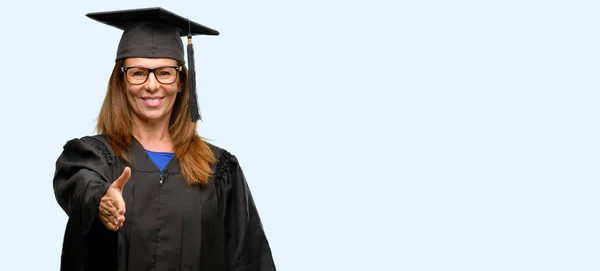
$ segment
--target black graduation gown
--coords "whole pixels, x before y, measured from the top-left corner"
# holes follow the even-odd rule
[[[187,271],[210,270],[265,271],[276,270],[271,251],[249,188],[236,157],[225,150],[209,144],[218,161],[213,166],[213,174],[207,186],[188,186],[181,175],[178,160],[174,157],[165,168],[162,173],[149,158],[140,143],[134,139],[131,147],[131,163],[127,164],[115,156],[102,135],[69,140],[56,163],[56,170],[53,182],[54,192],[58,203],[69,217],[64,237],[61,260],[61,271],[86,270],[144,271],[183,270]],[[105,228],[97,216],[99,202],[112,182],[121,175],[126,165],[132,169],[131,177],[123,189],[123,197],[126,203],[125,223],[119,231],[112,231]]]

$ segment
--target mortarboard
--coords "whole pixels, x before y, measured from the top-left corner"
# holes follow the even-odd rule
[[[88,13],[86,16],[99,22],[115,27],[124,31],[118,46],[116,60],[131,57],[158,58],[169,58],[185,62],[183,44],[181,37],[187,36],[188,42],[187,48],[188,80],[190,95],[191,119],[195,122],[201,118],[197,100],[194,55],[192,40],[192,35],[219,35],[218,31],[199,24],[162,8],[151,8],[135,9]]]

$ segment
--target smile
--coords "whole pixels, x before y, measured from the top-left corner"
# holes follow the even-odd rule
[[[159,106],[164,98],[165,97],[141,97],[141,99],[145,105],[152,107],[154,107]]]

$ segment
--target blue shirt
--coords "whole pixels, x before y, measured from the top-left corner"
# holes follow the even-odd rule
[[[160,170],[162,175],[162,172],[164,168],[174,156],[174,153],[166,152],[155,152],[147,150],[146,151],[149,157],[156,165]]]

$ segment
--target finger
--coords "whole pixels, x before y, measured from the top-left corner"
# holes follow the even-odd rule
[[[109,211],[111,216],[115,218],[117,218],[121,215],[119,211],[118,204],[114,203],[116,202],[111,202],[110,204]]]
[[[116,224],[109,222],[105,225],[107,229],[115,231],[116,230],[118,230],[118,228]]]
[[[103,218],[105,219],[102,219],[101,217],[101,220],[105,227],[110,230],[115,230],[117,228],[115,224],[111,222],[111,220]]]
[[[113,216],[113,212],[110,212],[112,211],[106,208],[101,208],[100,211],[100,215],[103,217],[108,218],[112,216]]]
[[[122,175],[118,177],[112,185],[120,191],[124,190],[123,189],[123,188],[131,176],[131,171],[129,167],[125,167],[124,171],[123,171]]]
[[[118,221],[111,217],[112,218],[105,218],[103,222],[103,223],[107,229],[112,230],[117,230],[121,227],[123,223]]]
[[[115,204],[116,211],[118,214],[119,215],[124,215],[126,211],[126,205],[123,199],[119,194],[115,200],[114,204]]]
[[[115,223],[116,229],[117,230],[123,226],[125,221],[125,218],[124,217],[120,217],[117,221],[117,223]]]
[[[100,208],[99,212],[100,216],[103,221],[109,221],[111,224],[119,226],[123,223],[125,219],[123,215],[120,214],[116,207],[109,202],[102,204],[107,208]]]
[[[120,220],[124,221],[124,219],[122,218],[115,218],[115,217],[110,215],[108,216],[101,215],[100,218],[103,223],[103,224],[108,225],[108,224],[113,225],[117,225],[123,222],[120,222]]]
[[[117,207],[109,200],[104,200],[106,201],[101,201],[100,208],[100,212],[105,216],[113,216],[117,217],[120,215]]]
[[[121,217],[116,224],[117,228],[120,228],[124,225],[125,219],[124,217]]]
[[[117,213],[119,212],[115,212],[111,217],[111,219],[116,223],[114,224],[118,224],[121,219],[122,221],[122,217],[124,221],[124,218],[119,214]]]

